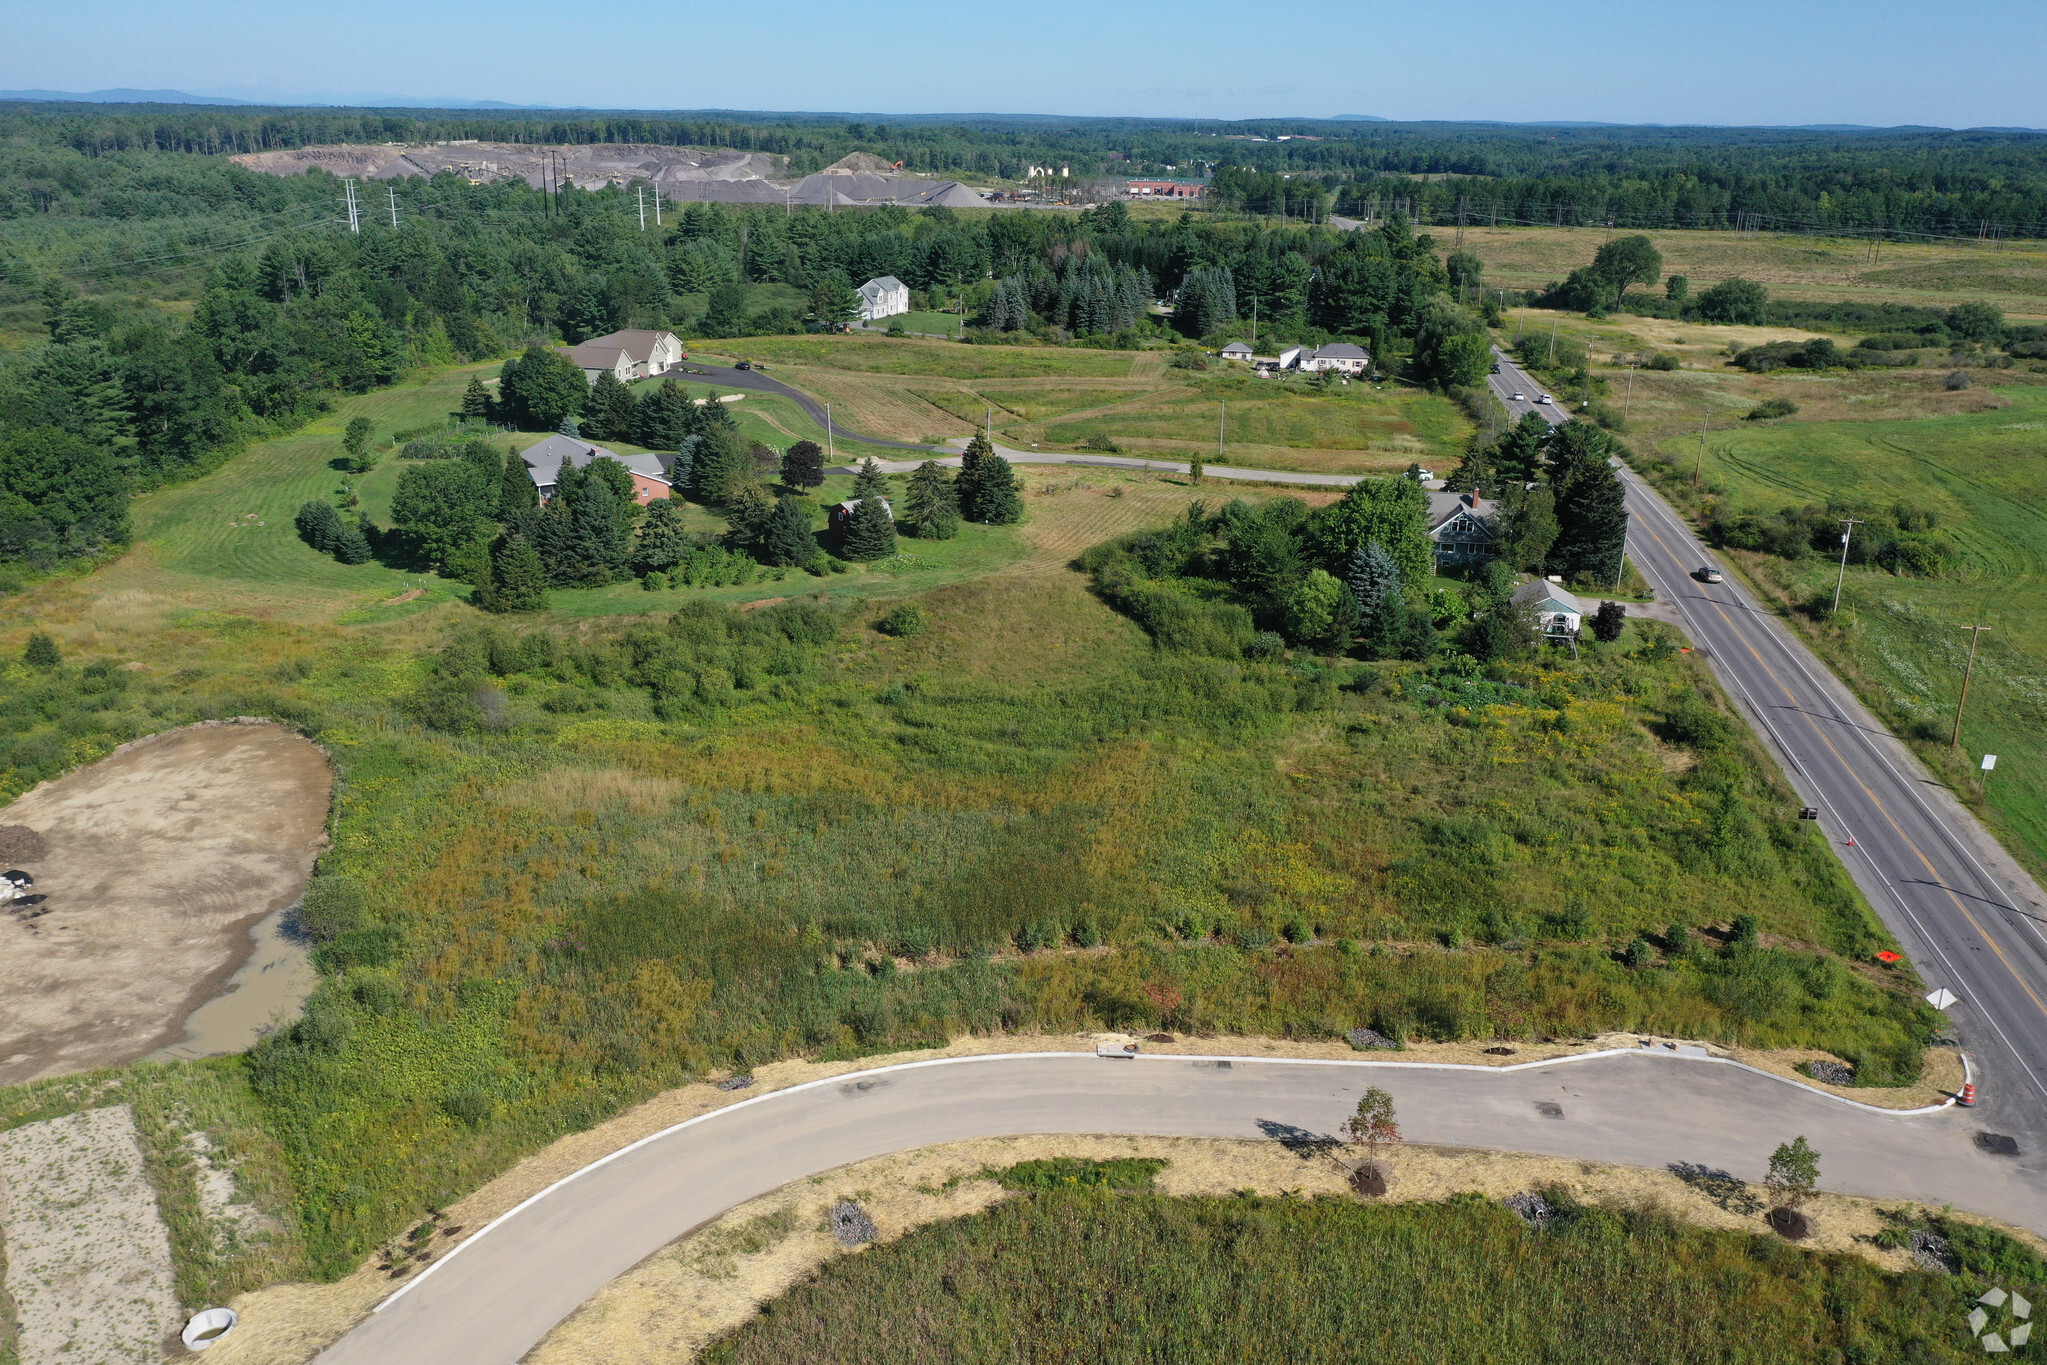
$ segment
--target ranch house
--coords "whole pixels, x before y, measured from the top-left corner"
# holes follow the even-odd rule
[[[623,465],[632,477],[635,501],[642,505],[671,496],[671,475],[661,456],[654,454],[621,455],[606,448],[557,433],[523,452],[522,459],[543,503],[551,499],[559,480],[559,471],[564,462],[577,469],[586,468],[595,458],[611,459]]]

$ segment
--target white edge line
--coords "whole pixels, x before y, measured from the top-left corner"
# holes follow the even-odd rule
[[[1613,1048],[1496,1066],[1469,1063],[1405,1062],[1391,1059],[1254,1057],[1235,1055],[1139,1053],[1104,1059],[1114,1061],[1221,1062],[1257,1064],[1467,1071],[1495,1074],[1617,1056],[1638,1056],[1729,1065],[1880,1117],[1903,1117],[1936,1113],[1955,1105],[1953,1097],[1935,1105],[1907,1110],[1886,1109],[1839,1096],[1733,1059],[1637,1048]],[[1092,1052],[1030,1052],[1010,1054],[986,1054],[921,1060],[830,1076],[761,1094],[688,1118],[629,1144],[552,1183],[483,1226],[382,1301],[371,1311],[382,1312],[501,1224],[579,1178],[633,1152],[700,1123],[755,1105],[812,1089],[898,1071],[967,1063],[1098,1057]],[[1962,1057],[1966,1080],[1973,1078],[1965,1052]]]

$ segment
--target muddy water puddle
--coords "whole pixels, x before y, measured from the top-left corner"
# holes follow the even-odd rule
[[[306,944],[285,930],[292,908],[275,911],[250,929],[253,949],[221,993],[205,1003],[186,1020],[186,1038],[148,1056],[147,1061],[173,1061],[232,1054],[249,1048],[270,1028],[296,1019],[318,979]]]

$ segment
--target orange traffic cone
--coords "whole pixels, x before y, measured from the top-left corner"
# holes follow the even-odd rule
[[[1965,1083],[1956,1100],[1961,1107],[1975,1107],[1975,1096],[1976,1088],[1973,1083]]]

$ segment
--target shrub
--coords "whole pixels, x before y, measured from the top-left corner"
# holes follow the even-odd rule
[[[299,927],[317,944],[327,944],[363,927],[368,919],[365,894],[361,885],[352,878],[341,876],[318,876],[308,884],[295,918]]]
[[[23,661],[30,667],[47,670],[56,668],[61,661],[61,653],[54,639],[46,632],[38,631],[30,635],[24,648]]]
[[[1646,938],[1638,936],[1629,944],[1623,956],[1623,960],[1628,967],[1635,969],[1645,968],[1654,961],[1655,953],[1654,947]]]
[[[1156,1175],[1169,1164],[1164,1158],[1126,1158],[1099,1160],[1062,1157],[1023,1161],[1005,1169],[984,1171],[984,1176],[995,1180],[1006,1189],[1018,1191],[1049,1191],[1076,1187],[1121,1190],[1150,1190]]]
[[[1949,374],[1944,381],[1944,388],[1949,391],[1959,391],[1967,389],[1971,382],[1970,375],[1965,371],[1957,370]]]
[[[884,613],[876,623],[875,629],[886,635],[898,638],[907,638],[919,634],[926,626],[926,616],[921,607],[914,603],[903,603]]]
[[[1644,368],[1655,371],[1667,372],[1679,370],[1681,363],[1679,358],[1675,353],[1659,352],[1649,357],[1644,364]]]
[[[1082,443],[1082,448],[1087,450],[1110,453],[1120,453],[1122,448],[1111,437],[1104,433],[1097,432],[1090,435]]]
[[[1744,420],[1753,421],[1769,420],[1793,415],[1799,410],[1798,405],[1788,399],[1779,397],[1765,400],[1754,407],[1745,415]]]

